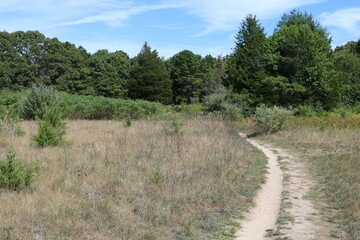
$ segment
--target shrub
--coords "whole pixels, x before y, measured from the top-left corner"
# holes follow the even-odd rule
[[[0,159],[0,188],[5,188],[11,190],[15,190],[15,191],[24,189],[29,186],[35,180],[38,175],[38,166],[35,164],[29,164],[25,163],[18,159],[17,160],[14,152],[8,152],[5,159]]]
[[[204,99],[205,112],[219,114],[224,117],[228,117],[232,119],[238,119],[242,118],[246,115],[249,108],[247,101],[243,97],[242,95],[235,94],[230,90],[223,87],[217,90],[214,94],[207,96]]]
[[[87,119],[91,120],[108,119],[124,119],[129,118],[134,119],[145,118],[153,116],[159,115],[164,112],[163,106],[159,103],[150,102],[142,100],[130,100],[109,98],[98,96],[86,96],[74,95],[61,93],[62,101],[61,106],[64,111],[64,117],[71,119]]]
[[[255,118],[257,126],[261,128],[264,132],[271,133],[276,132],[282,130],[286,123],[292,118],[294,114],[293,110],[280,107],[276,106],[270,108],[263,105],[260,106],[255,109]]]
[[[38,133],[34,138],[35,141],[40,147],[53,146],[59,145],[63,143],[63,137],[66,133],[66,124],[62,119],[61,114],[59,108],[53,107],[44,114],[43,119],[38,119],[38,123],[39,127],[38,129]]]
[[[21,103],[19,109],[20,115],[25,119],[36,119],[36,117],[42,119],[46,112],[51,108],[59,106],[60,100],[58,93],[54,88],[43,85],[33,85],[26,96]]]

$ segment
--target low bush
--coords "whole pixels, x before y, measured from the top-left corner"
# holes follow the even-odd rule
[[[30,186],[31,183],[35,180],[38,175],[38,166],[35,164],[28,164],[16,158],[15,153],[13,152],[8,152],[5,159],[0,159],[0,188],[5,188],[11,190],[16,190],[14,191],[22,190]]]
[[[279,131],[283,129],[288,122],[293,116],[294,115],[294,111],[290,109],[288,109],[281,107],[276,106],[272,107],[267,107],[263,105],[262,105],[258,107],[257,107],[254,114],[255,118],[256,124],[261,130],[267,133],[271,133]]]
[[[54,107],[49,110],[43,117],[43,119],[38,119],[38,123],[39,127],[38,129],[38,133],[34,138],[35,142],[41,147],[52,146],[60,145],[64,142],[63,137],[66,133],[66,124],[62,119],[61,114],[59,108]]]
[[[235,94],[230,90],[223,87],[217,90],[214,94],[207,96],[204,99],[205,112],[217,114],[221,115],[226,118],[227,117],[234,120],[243,118],[247,115],[249,110],[249,106],[245,98],[241,95]]]
[[[43,85],[33,85],[21,103],[20,102],[19,110],[21,117],[25,119],[34,119],[37,117],[42,118],[50,108],[59,106],[60,102],[60,98],[58,93],[54,88]]]
[[[61,94],[62,102],[61,106],[64,111],[64,117],[68,119],[86,119],[90,120],[111,119],[127,119],[125,118],[137,119],[149,117],[161,114],[164,110],[162,104],[158,103],[150,102],[142,100],[130,100],[109,98],[98,96],[86,96],[74,95],[63,93]]]

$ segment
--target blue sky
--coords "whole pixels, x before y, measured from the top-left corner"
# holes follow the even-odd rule
[[[123,50],[132,57],[136,55],[145,41],[153,48],[158,50],[160,56],[167,58],[182,50],[187,49],[202,55],[210,54],[214,56],[228,54],[234,46],[234,37],[241,22],[248,13],[256,14],[268,35],[271,35],[282,14],[288,12],[294,8],[311,13],[324,26],[328,29],[332,36],[334,46],[341,45],[352,40],[360,39],[360,0],[215,0],[145,0],[141,1],[133,0],[126,1],[118,0],[0,0],[0,30],[10,32],[21,30],[37,30],[49,37],[56,37],[63,41],[67,41],[83,47],[92,53],[100,49],[106,49],[110,51]]]

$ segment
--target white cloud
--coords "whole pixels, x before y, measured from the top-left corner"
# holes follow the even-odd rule
[[[64,22],[53,26],[64,26],[84,24],[89,23],[100,22],[104,22],[112,26],[118,26],[123,24],[123,21],[131,17],[131,16],[141,14],[145,12],[156,10],[174,8],[180,7],[176,4],[160,4],[158,5],[146,5],[132,6],[122,10],[114,11],[108,11],[95,15],[91,16],[87,16],[83,18],[74,21]]]
[[[319,16],[322,24],[325,25],[330,26],[334,26],[339,27],[352,32],[357,32],[355,33],[359,34],[360,28],[358,24],[360,23],[360,8],[349,8],[345,9],[333,12],[332,13],[328,12],[323,13]]]
[[[277,17],[286,11],[305,5],[317,3],[324,1],[325,0],[271,0],[273,1],[265,0],[221,0],[223,1],[215,0],[199,0],[195,1],[191,0],[184,0],[183,3],[185,3],[189,13],[200,17],[206,24],[204,31],[197,35],[203,35],[218,31],[230,31],[236,29],[243,18],[248,14],[254,14],[261,19],[269,19]],[[176,2],[177,0],[172,0]]]

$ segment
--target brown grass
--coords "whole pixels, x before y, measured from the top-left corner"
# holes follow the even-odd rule
[[[0,190],[0,238],[11,239],[140,239],[223,239],[228,233],[229,220],[240,216],[249,204],[255,190],[263,179],[265,161],[263,156],[245,143],[224,122],[205,119],[183,120],[180,134],[173,133],[170,122],[152,122],[138,121],[126,129],[121,122],[109,121],[70,121],[65,139],[72,142],[71,146],[40,149],[32,146],[31,136],[35,134],[37,127],[34,122],[25,122],[21,125],[26,132],[25,137],[7,133],[0,134],[0,156],[10,149],[16,150],[18,158],[28,161],[39,161],[42,167],[40,177],[30,190],[19,192]]]
[[[341,230],[333,230],[333,235],[343,239],[360,240],[360,128],[343,128],[341,119],[341,123],[334,123],[342,128],[318,128],[314,125],[300,124],[302,127],[295,127],[272,135],[262,136],[265,140],[293,150],[303,159],[309,162],[309,166],[313,174],[319,181],[319,185],[317,189],[319,197],[324,194],[331,209],[328,213],[328,220],[338,224]],[[346,234],[341,233],[343,230]]]

